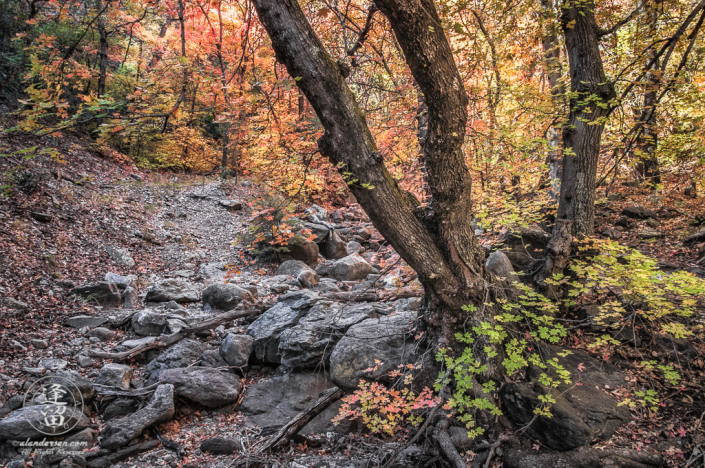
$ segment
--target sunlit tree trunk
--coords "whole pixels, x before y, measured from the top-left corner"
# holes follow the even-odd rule
[[[545,72],[549,87],[552,101],[557,110],[564,110],[565,90],[562,79],[563,72],[560,57],[561,47],[555,21],[554,22],[555,10],[552,0],[540,0],[542,27],[542,45],[544,60]],[[549,148],[549,153],[547,157],[547,163],[549,170],[550,184],[551,188],[549,192],[555,199],[559,199],[563,156],[561,147],[562,141],[560,128],[552,124],[547,133],[547,137]]]
[[[596,179],[602,132],[616,95],[613,84],[606,78],[599,46],[599,29],[595,19],[595,1],[571,2],[564,6],[561,20],[564,32],[570,70],[571,88],[570,111],[567,125],[563,132],[564,156],[560,198],[557,218],[573,220],[572,234],[580,238],[593,234]]]

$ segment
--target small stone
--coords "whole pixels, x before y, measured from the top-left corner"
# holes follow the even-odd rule
[[[100,371],[96,383],[107,386],[120,387],[124,389],[129,389],[130,381],[133,375],[133,371],[130,366],[113,363],[108,363]]]
[[[40,222],[47,223],[51,222],[53,218],[53,215],[43,212],[32,211],[30,214],[33,218]]]
[[[64,323],[65,326],[74,328],[79,329],[84,327],[88,327],[92,328],[97,327],[103,324],[109,320],[104,317],[95,317],[88,315],[76,315],[65,320]]]
[[[237,441],[220,437],[215,437],[205,441],[201,444],[200,448],[203,453],[209,453],[217,455],[229,455],[238,450],[240,446]]]
[[[89,331],[87,334],[88,337],[97,338],[99,341],[104,342],[109,341],[115,337],[115,331],[102,327],[98,327]]]
[[[656,213],[652,210],[643,207],[639,205],[630,205],[632,206],[627,206],[623,209],[622,214],[626,216],[632,218],[641,219],[656,218]]]
[[[226,199],[221,199],[219,202],[220,206],[232,211],[237,211],[242,210],[243,206],[242,203],[236,200]]]
[[[30,343],[34,348],[39,349],[45,349],[49,346],[47,341],[46,340],[38,339],[34,339],[30,340]]]
[[[609,238],[610,239],[615,240],[621,238],[622,234],[618,229],[614,228],[608,228],[603,231],[602,230],[602,235]]]
[[[24,311],[29,311],[29,305],[24,302],[15,299],[10,297],[6,297],[4,298],[0,298],[0,305],[6,308],[11,310]]]
[[[362,252],[363,251],[363,247],[362,246],[359,242],[355,241],[351,241],[347,243],[346,250],[348,255],[357,254]]]
[[[89,357],[85,355],[81,354],[79,354],[76,359],[77,364],[81,367],[84,368],[91,367],[95,366],[96,362],[96,361]]]
[[[661,237],[664,235],[660,232],[650,228],[646,228],[636,233],[639,238],[648,240],[649,239],[653,239]]]
[[[43,359],[39,361],[39,367],[51,371],[55,371],[62,370],[66,368],[68,364],[68,362],[62,359],[50,358],[46,358],[48,359]]]
[[[252,353],[254,345],[254,339],[248,335],[240,335],[228,334],[221,344],[220,351],[220,356],[231,366],[238,367],[247,365],[249,358]]]
[[[17,341],[15,340],[10,340],[10,344],[12,348],[13,349],[21,351],[26,351],[27,349],[26,347]]]

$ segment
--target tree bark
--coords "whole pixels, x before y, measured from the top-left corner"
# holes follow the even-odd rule
[[[660,182],[660,173],[658,160],[655,153],[657,146],[657,133],[653,127],[655,110],[658,92],[661,86],[661,79],[659,70],[659,60],[653,47],[647,57],[647,63],[652,65],[645,77],[645,89],[642,106],[638,118],[638,124],[642,126],[642,131],[638,133],[636,141],[637,159],[636,169],[638,178],[649,186],[655,188]],[[649,41],[653,41],[657,33],[658,21],[658,12],[659,2],[654,5],[648,2],[645,6],[649,15],[648,36]]]
[[[570,110],[568,124],[563,131],[564,154],[561,193],[557,218],[573,220],[573,235],[579,238],[591,235],[593,231],[596,176],[602,132],[611,109],[612,101],[616,96],[613,84],[606,77],[599,48],[599,29],[595,19],[595,5],[593,0],[581,2],[568,2],[564,7],[561,18],[569,61],[571,84]]]
[[[107,77],[108,51],[108,36],[102,14],[101,14],[97,21],[97,26],[99,33],[100,52],[99,67],[99,75],[97,97],[102,97],[105,93]],[[96,8],[99,12],[103,12],[103,5],[102,0],[97,0]]]
[[[563,72],[560,59],[560,44],[554,21],[554,9],[552,0],[540,0],[542,28],[542,46],[544,57],[545,72],[550,90],[551,99],[556,109],[563,109],[564,103],[565,88],[561,79]],[[549,192],[554,199],[558,199],[560,194],[560,184],[562,169],[562,141],[560,129],[555,125],[551,125],[547,133],[549,148],[549,153],[547,159],[551,188]]]
[[[431,349],[452,348],[457,344],[454,335],[464,327],[476,325],[481,321],[492,322],[493,312],[482,306],[488,295],[488,284],[484,269],[484,256],[471,227],[470,179],[462,151],[465,133],[467,97],[433,0],[381,0],[375,3],[389,20],[414,78],[423,92],[429,115],[428,134],[422,149],[432,200],[424,210],[414,196],[402,190],[387,170],[364,116],[338,67],[328,54],[295,0],[253,0],[259,17],[269,36],[278,60],[283,63],[316,112],[325,130],[318,142],[320,152],[342,171],[352,173],[357,182],[351,185],[351,191],[379,231],[418,274],[424,288],[427,307],[423,322]],[[477,355],[488,364],[485,378],[497,378],[501,375],[498,357],[491,359]],[[478,306],[478,312],[468,316],[461,308],[469,303]]]

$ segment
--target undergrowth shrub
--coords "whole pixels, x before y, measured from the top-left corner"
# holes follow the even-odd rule
[[[289,246],[307,239],[312,241],[311,231],[304,227],[304,223],[298,218],[299,212],[296,204],[278,195],[267,194],[254,200],[248,204],[251,211],[248,222],[248,232],[242,236],[240,241],[249,247],[252,253],[258,256],[272,256],[278,253],[284,253],[289,251]]]
[[[531,366],[539,371],[539,381],[547,391],[538,397],[541,404],[534,410],[537,416],[551,418],[551,407],[556,401],[554,396],[561,386],[572,384],[571,372],[562,365],[558,359],[571,353],[567,350],[548,360],[540,356],[538,343],[558,344],[568,337],[569,331],[563,323],[574,325],[575,320],[562,319],[563,313],[585,303],[598,303],[600,312],[596,319],[608,331],[629,322],[680,338],[702,335],[703,325],[694,319],[702,306],[705,290],[705,280],[683,271],[668,273],[661,271],[656,260],[615,242],[589,239],[579,243],[579,254],[571,263],[566,275],[558,275],[547,282],[566,291],[562,300],[551,300],[524,284],[514,283],[520,294],[515,302],[503,300],[483,306],[498,309],[494,324],[484,322],[468,331],[456,334],[455,339],[466,345],[460,354],[453,355],[442,349],[437,356],[443,367],[434,387],[435,391],[450,390],[444,408],[468,427],[470,438],[482,434],[485,429],[475,426],[478,411],[500,416],[501,412],[495,402],[500,382],[488,381],[479,383],[486,366],[475,357],[478,338],[483,337],[490,344],[481,351],[489,357],[496,357],[501,349],[504,357],[502,364],[508,379],[517,378]],[[401,423],[395,418],[387,418],[376,404],[387,403],[391,399],[405,401],[402,395],[382,396],[385,387],[364,382],[349,399],[338,417],[361,418],[366,426],[374,432],[393,430]],[[647,383],[623,398],[620,404],[629,406],[634,410],[646,409],[656,412],[660,402],[659,390]],[[648,374],[645,382],[657,377],[672,386],[678,385],[682,377],[675,366],[653,360],[639,362],[636,366]],[[587,343],[592,350],[620,344],[608,332]],[[469,305],[463,309],[469,314],[476,314],[477,306]],[[350,408],[353,403],[361,404],[357,410]]]

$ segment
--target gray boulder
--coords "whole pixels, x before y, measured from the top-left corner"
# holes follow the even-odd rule
[[[205,263],[200,265],[197,271],[197,277],[204,280],[205,284],[210,284],[214,282],[219,282],[223,280],[227,272],[227,262],[212,262],[210,263]]]
[[[325,302],[319,302],[294,326],[283,331],[280,336],[279,352],[282,364],[294,368],[304,368],[315,367],[322,364],[327,364],[328,359],[335,345],[351,326],[375,315],[375,307],[371,304],[364,304],[348,305]]]
[[[131,286],[133,282],[136,278],[134,275],[121,275],[111,272],[107,272],[104,277],[104,281],[107,282],[116,284],[120,289],[125,289],[130,286]]]
[[[106,342],[112,340],[116,335],[115,331],[107,328],[102,327],[98,327],[89,331],[86,335],[87,336],[92,338],[96,338],[102,342]]]
[[[180,315],[160,312],[149,309],[145,309],[133,315],[131,323],[134,332],[139,335],[144,336],[157,336],[164,334],[176,333],[187,325]]]
[[[543,258],[543,253],[552,236],[537,225],[529,225],[506,233],[502,240],[503,244],[503,253],[507,256],[515,270],[520,271],[524,271],[532,267],[537,260]]]
[[[147,383],[151,384],[156,382],[162,372],[168,369],[187,367],[199,359],[202,354],[208,347],[207,345],[195,340],[187,339],[183,339],[174,345],[149,363],[145,369],[149,376]]]
[[[221,356],[218,349],[208,349],[201,354],[200,361],[200,365],[204,367],[210,367],[215,368],[228,367],[229,365]]]
[[[643,207],[639,205],[630,205],[623,208],[622,214],[630,218],[638,219],[642,219],[655,218],[657,214],[652,210]]]
[[[513,267],[506,254],[500,251],[496,251],[489,255],[484,266],[489,272],[498,277],[505,278],[511,282],[518,281],[518,277],[515,272]]]
[[[249,358],[252,353],[254,346],[254,339],[248,335],[240,335],[228,334],[222,343],[219,352],[220,356],[231,366],[238,367],[247,365]]]
[[[371,380],[384,380],[389,372],[401,365],[409,362],[413,354],[413,336],[412,329],[416,314],[412,312],[400,312],[390,316],[367,319],[352,326],[337,344],[332,352],[330,359],[331,380],[340,387],[348,389],[357,389],[360,379]]]
[[[196,286],[181,279],[167,279],[159,282],[152,286],[145,297],[145,301],[162,302],[174,301],[180,303],[193,302],[197,302],[200,298],[199,292]]]
[[[301,272],[306,271],[313,271],[307,264],[300,260],[287,260],[282,263],[278,268],[275,275],[281,275],[290,276],[296,278]]]
[[[39,439],[48,437],[45,432],[49,432],[50,427],[43,427],[41,432],[34,428],[27,416],[25,412],[25,408],[19,408],[8,414],[4,419],[0,420],[0,441],[9,440],[16,440]],[[65,424],[71,425],[76,424],[75,429],[76,431],[84,429],[90,425],[90,421],[79,408],[71,406],[65,406],[64,416]],[[61,433],[64,429],[60,426],[56,431]]]
[[[314,223],[322,223],[324,224],[328,222],[328,211],[324,208],[316,204],[315,203],[305,211],[308,221]]]
[[[335,260],[343,258],[347,255],[346,246],[345,242],[335,230],[331,230],[328,236],[319,244],[320,252],[325,258]]]
[[[108,422],[101,432],[101,447],[108,449],[115,449],[126,445],[133,439],[137,437],[148,427],[156,423],[167,421],[173,417],[175,409],[174,406],[174,387],[169,384],[164,384],[157,387],[148,404],[144,407],[131,415]]]
[[[310,231],[315,237],[314,242],[318,244],[324,241],[324,240],[328,235],[331,229],[325,224],[314,223],[306,222],[303,226]]]
[[[337,280],[342,281],[357,281],[364,280],[368,274],[374,273],[374,271],[371,265],[363,258],[357,254],[353,254],[340,259],[333,263],[331,272],[331,276]]]
[[[139,401],[131,398],[117,398],[108,404],[103,411],[103,418],[105,422],[119,417],[126,416],[133,413],[139,409]]]
[[[158,378],[159,382],[173,385],[176,394],[207,407],[220,407],[237,401],[240,393],[241,385],[237,376],[230,373],[221,372],[215,369],[207,367],[190,367],[169,369],[161,372]]]
[[[269,363],[279,363],[281,358],[278,351],[280,335],[285,330],[298,323],[299,318],[307,312],[320,298],[316,293],[309,290],[302,290],[288,293],[280,297],[277,303],[265,312],[249,326],[246,333],[254,338],[254,350],[256,359]]]
[[[102,282],[86,284],[72,289],[73,293],[84,298],[89,302],[94,302],[104,307],[120,307],[122,300],[122,293],[120,289],[116,284],[103,281]]]
[[[541,344],[539,350],[545,360],[556,358],[571,373],[573,382],[569,384],[562,384],[556,389],[549,389],[538,381],[543,370],[531,366],[527,373],[528,382],[520,383],[509,383],[502,387],[500,395],[506,415],[519,427],[528,426],[526,430],[527,434],[553,450],[565,451],[589,444],[595,440],[608,440],[620,426],[630,420],[630,412],[626,406],[618,406],[618,401],[606,392],[613,391],[626,384],[626,376],[613,365],[595,359],[582,352],[574,351],[569,356],[561,357],[562,348]],[[557,400],[550,408],[552,418],[540,416],[529,425],[535,416],[534,409],[543,404],[538,397],[549,393]]]
[[[106,251],[111,258],[118,264],[126,267],[131,268],[135,266],[135,262],[128,251],[126,249],[112,246],[107,246]]]
[[[286,252],[279,252],[278,255],[280,261],[293,260],[300,260],[309,265],[314,265],[318,262],[319,248],[315,242],[304,239],[300,239],[290,242],[286,247]]]
[[[355,241],[349,241],[346,246],[346,250],[348,255],[357,254],[361,253],[363,249],[363,247],[359,242]]]
[[[290,374],[260,381],[248,387],[245,391],[244,397],[239,409],[246,417],[246,421],[260,427],[264,433],[271,433],[279,429],[297,414],[309,408],[318,398],[322,392],[333,387],[333,383],[325,377],[323,373],[314,374],[298,373]],[[334,404],[317,416],[302,429],[301,433],[306,434],[333,431],[334,427],[330,421],[338,412],[339,404]]]
[[[213,308],[225,311],[231,310],[238,306],[242,301],[255,302],[253,295],[248,291],[240,287],[233,284],[227,284],[217,283],[209,286],[202,292],[202,300],[204,304],[208,304]]]
[[[130,381],[133,376],[133,371],[130,366],[114,363],[108,363],[100,371],[96,381],[97,384],[109,386],[119,387],[124,389],[128,389],[130,385]]]
[[[91,316],[83,315],[77,315],[79,316],[74,316],[67,319],[63,322],[63,325],[74,328],[79,329],[86,327],[93,328],[97,327],[109,321],[104,317]]]

